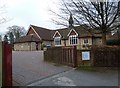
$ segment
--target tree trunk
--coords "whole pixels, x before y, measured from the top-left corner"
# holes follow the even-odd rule
[[[102,33],[102,44],[105,45],[106,45],[106,33]]]

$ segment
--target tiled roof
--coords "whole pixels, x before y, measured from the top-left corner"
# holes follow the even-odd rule
[[[69,37],[67,36],[70,31],[70,29],[68,28],[59,29],[53,30],[48,29],[40,27],[34,26],[35,25],[31,25],[38,34],[43,40],[53,40],[53,37],[56,31],[60,31],[59,32],[61,35],[63,39],[67,39]],[[91,37],[92,36],[89,32],[82,28],[78,26],[73,28],[75,29],[74,30],[78,33],[78,37]]]
[[[51,34],[55,31],[51,30],[45,28],[39,27],[32,25],[31,25],[38,34],[43,40],[51,40],[52,38]]]
[[[31,27],[35,30],[42,40],[48,40],[46,41],[50,40],[49,41],[53,40],[53,37],[56,31],[58,31],[61,35],[63,40],[64,39],[68,39],[68,33],[69,33],[71,29],[67,28],[65,28],[53,30],[48,29],[36,26],[32,25],[29,26]],[[78,37],[91,37],[92,36],[88,31],[84,29],[80,26],[76,26],[75,28],[74,26],[74,30],[78,33]],[[21,38],[16,40],[16,42],[30,42],[31,40],[31,36],[27,35],[23,37],[21,37]],[[39,39],[34,36],[32,41],[41,41]],[[100,37],[102,36],[100,35],[98,36],[96,35],[93,36]]]
[[[26,35],[28,36],[23,36],[19,38],[15,41],[15,43],[19,43],[30,42],[39,42],[41,40],[39,38],[33,35]]]

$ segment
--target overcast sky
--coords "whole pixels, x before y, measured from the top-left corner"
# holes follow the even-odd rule
[[[0,33],[4,33],[8,30],[6,29],[9,25],[10,26],[16,25],[25,27],[26,31],[27,30],[30,24],[36,25],[42,27],[53,29],[59,28],[59,26],[57,26],[53,23],[51,22],[50,18],[54,16],[50,14],[49,9],[51,9],[55,11],[58,11],[59,8],[58,8],[57,4],[59,0],[0,0],[0,6],[1,6],[5,5],[4,6],[1,10],[0,8],[0,19],[4,17],[9,21],[3,24],[0,24]]]

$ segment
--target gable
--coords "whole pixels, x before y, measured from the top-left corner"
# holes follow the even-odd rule
[[[40,39],[42,39],[40,37],[33,27],[30,25],[28,31],[26,35],[31,35],[32,34]]]
[[[76,35],[76,33],[72,30],[70,34],[71,35]]]
[[[56,33],[55,37],[60,37],[60,34],[58,33]]]
[[[30,26],[30,30],[29,28],[27,35],[35,34],[33,35],[37,36],[37,35]]]
[[[61,34],[57,31],[56,31],[53,37],[53,38],[56,37],[61,37]]]
[[[78,33],[73,29],[72,28],[68,34],[68,36],[73,35],[77,35],[78,37]]]

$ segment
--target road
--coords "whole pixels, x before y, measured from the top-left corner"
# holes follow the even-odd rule
[[[13,86],[24,86],[30,84],[46,77],[54,75],[68,70],[72,69],[71,67],[63,66],[56,66],[52,63],[44,62],[43,57],[43,51],[31,51],[33,52],[29,51],[13,51],[12,60],[12,65],[13,69],[12,67],[13,79]]]
[[[118,71],[116,70],[109,70],[101,72],[97,71],[93,72],[89,71],[76,70],[74,69],[72,70],[66,71],[66,72],[55,75],[45,79],[40,80],[29,85],[27,86],[118,86]]]

